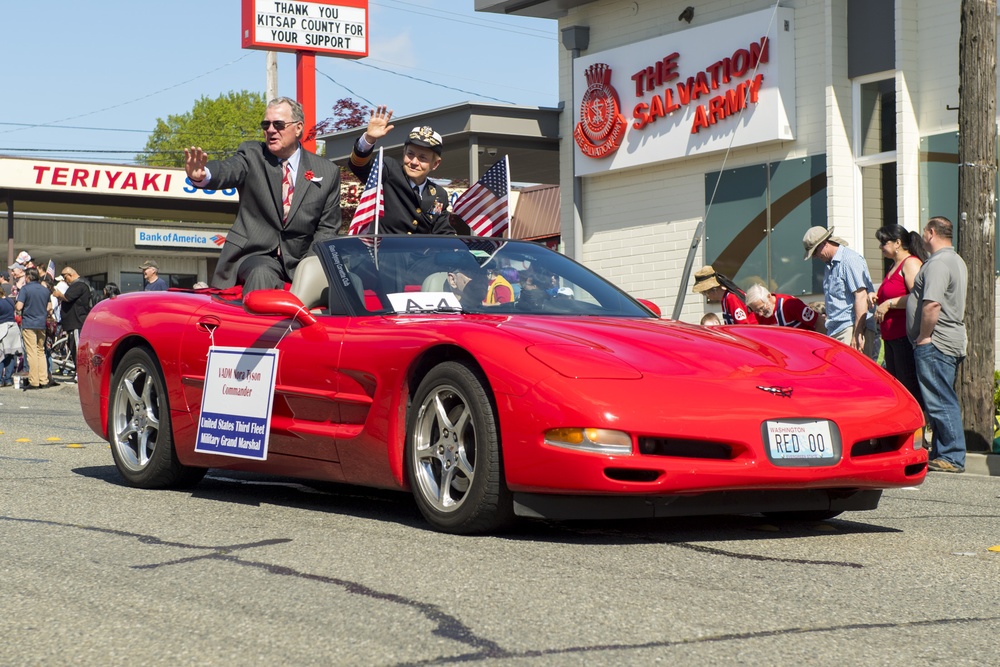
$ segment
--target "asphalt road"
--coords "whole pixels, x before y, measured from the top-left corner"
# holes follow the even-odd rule
[[[524,523],[497,537],[455,537],[430,532],[407,494],[214,472],[190,491],[143,491],[125,487],[117,476],[108,446],[87,429],[80,416],[75,385],[32,392],[0,392],[0,665],[409,665],[438,664],[530,665],[713,664],[784,665],[995,664],[1000,637],[1000,551],[1000,485],[998,477],[934,474],[919,488],[889,491],[879,509],[819,523],[775,524],[761,517],[722,517],[638,522]]]

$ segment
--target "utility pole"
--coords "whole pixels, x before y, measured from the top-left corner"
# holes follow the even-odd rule
[[[965,427],[967,448],[971,451],[988,451],[991,447],[994,429],[995,305],[995,248],[997,159],[996,104],[996,34],[997,0],[961,0],[961,34],[959,48],[959,176],[958,181],[960,218],[957,222],[958,251],[968,266],[968,285],[965,322],[968,336],[968,352],[958,374],[957,389]]]
[[[277,91],[278,87],[277,53],[274,51],[266,51],[266,101],[269,102],[278,97]]]

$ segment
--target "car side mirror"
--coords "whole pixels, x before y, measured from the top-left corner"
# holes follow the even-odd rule
[[[302,303],[298,298],[287,291],[281,290],[255,290],[245,295],[243,299],[244,310],[249,313],[259,315],[266,315],[290,317],[300,322],[302,326],[308,326],[316,323],[317,319]]]
[[[658,318],[662,317],[661,311],[659,307],[653,302],[649,300],[640,298],[636,300]]]

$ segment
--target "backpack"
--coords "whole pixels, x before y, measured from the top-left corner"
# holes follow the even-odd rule
[[[102,292],[94,287],[87,278],[80,277],[79,280],[83,282],[87,287],[89,291],[89,299],[85,309],[88,315],[90,311],[94,306],[99,301],[103,298]]]

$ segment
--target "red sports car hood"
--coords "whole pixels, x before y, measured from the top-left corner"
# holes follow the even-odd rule
[[[593,405],[614,404],[618,417],[650,429],[681,414],[690,420],[716,420],[724,409],[725,419],[745,418],[758,425],[762,415],[807,416],[827,414],[835,405],[838,415],[870,422],[873,414],[892,424],[880,424],[890,431],[919,426],[919,407],[902,386],[880,367],[845,345],[819,334],[769,326],[700,327],[672,321],[648,319],[515,317],[499,325],[509,333],[518,332],[529,355],[557,373],[536,387],[536,392],[559,394],[565,404],[571,403],[583,414],[593,413]]]
[[[807,379],[867,375],[878,369],[843,345],[823,336],[775,327],[755,326],[700,327],[667,320],[602,318],[560,318],[515,317],[501,325],[509,332],[516,331],[527,343],[529,354],[571,377],[603,377],[623,379],[657,376],[711,378],[716,381],[728,378],[753,378],[758,381],[781,382],[792,378]],[[607,365],[606,372],[598,372],[604,361]]]

